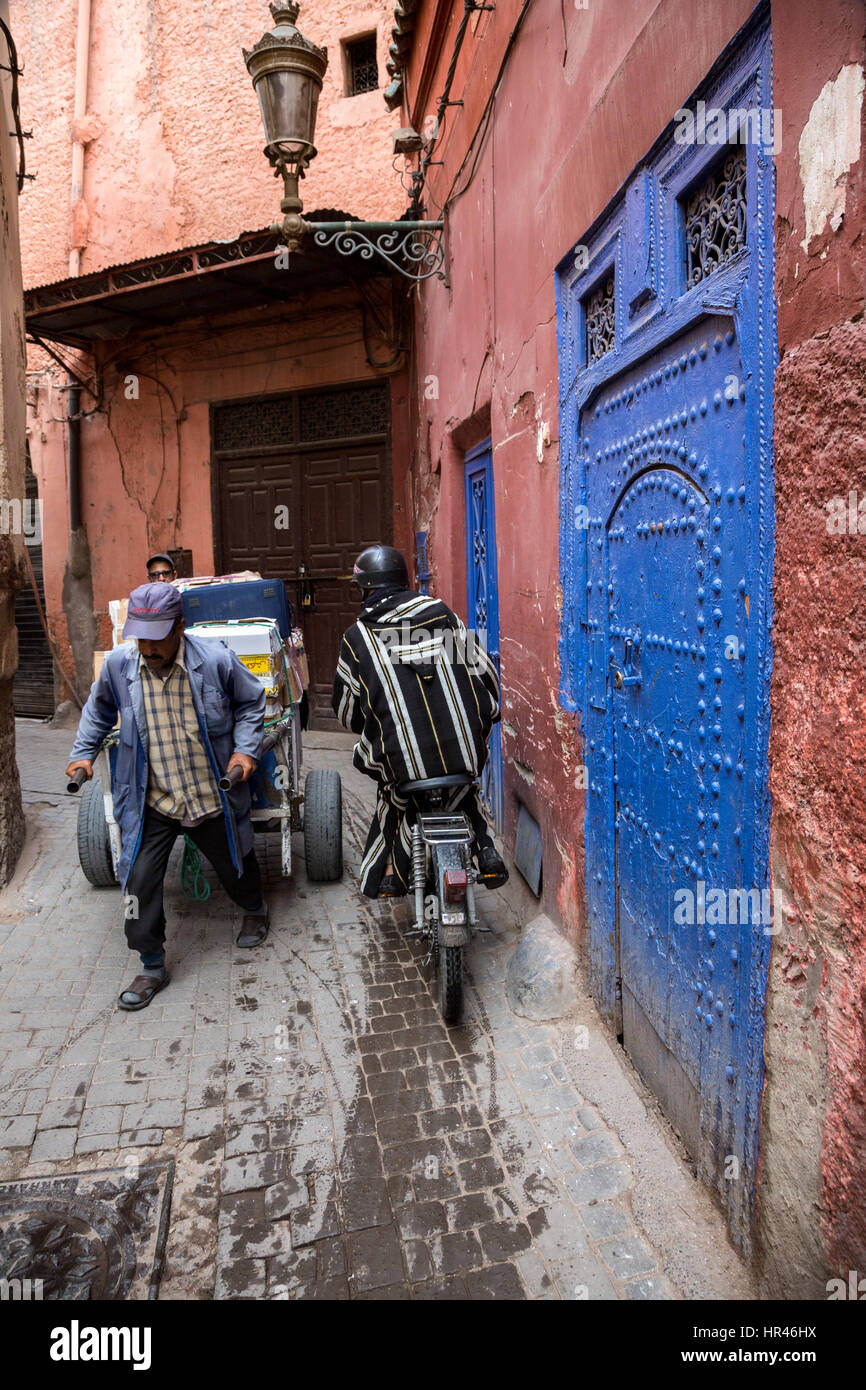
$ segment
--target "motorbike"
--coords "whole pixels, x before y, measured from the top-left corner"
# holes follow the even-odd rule
[[[448,811],[445,806],[456,787],[472,785],[476,780],[466,773],[401,783],[399,793],[414,802],[415,818],[412,830],[412,889],[415,902],[415,924],[406,936],[420,936],[429,942],[429,950],[421,965],[433,968],[438,977],[438,1000],[444,1023],[459,1023],[463,1009],[463,949],[471,939],[477,920],[474,888],[479,876],[470,858],[473,835],[467,816],[458,810]]]

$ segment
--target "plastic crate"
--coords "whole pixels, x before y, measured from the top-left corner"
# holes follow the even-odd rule
[[[289,638],[293,624],[292,611],[284,582],[279,579],[261,579],[234,583],[206,584],[184,589],[181,593],[186,624],[264,617],[276,620],[282,638]]]

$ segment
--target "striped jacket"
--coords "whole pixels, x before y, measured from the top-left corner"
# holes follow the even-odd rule
[[[491,726],[500,718],[499,678],[490,656],[450,609],[439,601],[407,589],[376,596],[363,607],[358,621],[343,635],[333,692],[333,709],[344,726],[360,736],[353,755],[356,768],[374,777],[381,786],[393,786],[402,782],[462,772],[478,775],[485,763]]]

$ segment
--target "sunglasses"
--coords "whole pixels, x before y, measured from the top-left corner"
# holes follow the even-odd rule
[[[158,570],[153,570],[149,571],[150,578],[163,578],[170,577],[174,572],[173,570],[165,569]]]

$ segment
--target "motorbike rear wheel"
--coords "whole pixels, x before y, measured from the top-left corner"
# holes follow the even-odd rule
[[[438,954],[438,986],[439,1004],[443,1019],[446,1024],[457,1024],[462,1016],[463,1004],[463,946],[440,946]]]

